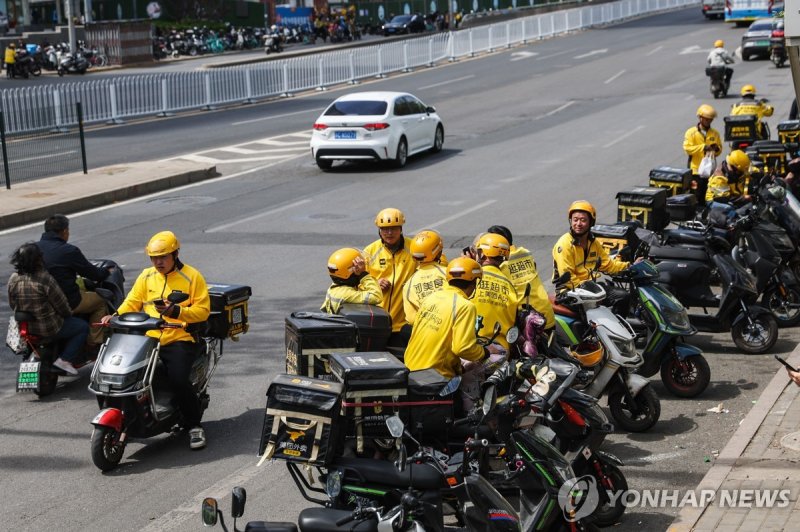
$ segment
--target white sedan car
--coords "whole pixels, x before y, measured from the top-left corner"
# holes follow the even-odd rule
[[[428,150],[436,153],[442,150],[444,139],[444,127],[434,108],[426,105],[413,95],[399,92],[362,92],[349,94],[336,99],[322,114],[314,124],[310,144],[312,155],[320,169],[329,170],[335,160],[367,160],[390,161],[397,169],[405,166],[408,156]]]

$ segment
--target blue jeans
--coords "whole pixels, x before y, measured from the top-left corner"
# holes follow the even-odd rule
[[[56,338],[66,340],[60,358],[71,363],[76,361],[86,341],[89,331],[89,326],[87,322],[81,319],[74,317],[69,317],[64,320],[62,327],[56,335]]]

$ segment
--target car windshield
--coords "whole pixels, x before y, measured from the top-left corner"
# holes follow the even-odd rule
[[[364,115],[385,115],[387,108],[387,103],[384,101],[371,101],[350,100],[334,102],[325,112],[325,116],[334,116],[353,115],[357,116]]]
[[[749,27],[748,32],[761,31],[770,31],[772,28],[772,21],[765,22],[755,22]]]
[[[409,15],[399,15],[391,19],[392,24],[393,23],[405,23],[411,20],[411,16]]]

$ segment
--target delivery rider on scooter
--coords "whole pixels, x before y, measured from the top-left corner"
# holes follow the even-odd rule
[[[596,222],[596,212],[592,204],[584,200],[573,201],[568,210],[570,230],[559,239],[553,248],[552,253],[554,263],[553,282],[566,272],[570,272],[570,277],[563,287],[573,288],[588,280],[595,279],[599,273],[613,274],[621,272],[629,267],[630,263],[620,260],[618,256],[612,259],[605,249],[590,231]],[[626,316],[629,297],[628,291],[608,283],[604,285],[607,294],[606,301],[609,306],[614,308],[615,313]]]
[[[116,313],[144,312],[153,317],[162,317],[169,323],[195,324],[205,322],[210,314],[210,298],[205,280],[199,271],[178,259],[180,244],[176,236],[170,231],[163,231],[154,235],[144,249],[153,266],[143,270]],[[193,362],[201,346],[192,334],[183,327],[162,330],[147,331],[147,335],[160,339],[160,357],[166,369],[170,388],[175,394],[183,419],[183,424],[189,428],[190,449],[200,449],[206,446],[205,434],[201,424],[202,412],[198,397],[192,386],[190,375]],[[181,304],[173,304],[166,300],[173,291],[189,294],[189,298]],[[105,316],[101,322],[108,323],[112,316]]]
[[[742,100],[731,107],[731,116],[744,115],[752,115],[756,116],[757,122],[757,135],[758,139],[768,139],[769,135],[768,131],[762,120],[766,117],[772,116],[774,112],[774,108],[766,103],[766,99],[756,100],[756,88],[750,84],[742,86],[741,92]]]
[[[749,174],[751,161],[748,155],[743,150],[733,150],[718,167],[714,174],[710,177],[705,199],[708,207],[724,207],[727,212],[734,206],[749,199],[747,195]]]
[[[714,47],[709,54],[707,58],[707,63],[710,68],[724,68],[725,76],[725,85],[729,87],[733,72],[733,69],[727,66],[729,64],[733,64],[735,61],[734,57],[724,48],[724,40],[716,40],[714,43]]]
[[[334,252],[328,259],[327,267],[332,283],[328,289],[321,310],[335,315],[344,303],[353,303],[379,305],[382,299],[382,293],[376,280],[366,272],[366,264],[361,250],[354,248],[343,248]]]

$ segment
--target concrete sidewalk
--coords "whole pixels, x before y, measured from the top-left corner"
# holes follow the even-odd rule
[[[30,181],[12,185],[10,189],[0,188],[0,230],[43,221],[46,217],[55,213],[69,214],[207,179],[217,176],[216,166],[187,161],[149,161],[121,164],[93,169],[85,175],[81,172]]]
[[[800,388],[790,381],[785,370],[781,367],[766,388],[695,490],[698,501],[703,490],[715,491],[713,500],[704,506],[684,507],[670,528],[670,532],[708,531],[733,532],[800,530],[800,419]],[[789,490],[778,496],[777,504],[742,503],[743,490],[754,490],[763,494],[765,490]],[[794,367],[800,366],[800,347],[796,347],[787,361]],[[724,502],[723,496],[738,496],[739,503]]]

